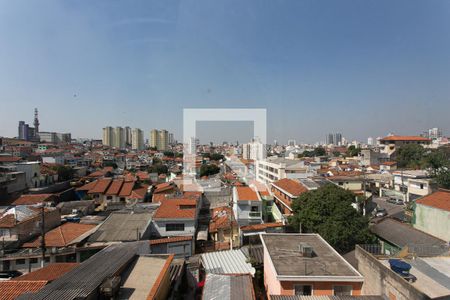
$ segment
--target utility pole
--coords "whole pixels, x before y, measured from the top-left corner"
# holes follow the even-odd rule
[[[45,259],[46,246],[45,245],[45,205],[46,204],[42,203],[41,210],[41,243],[42,259],[41,266],[44,267]]]

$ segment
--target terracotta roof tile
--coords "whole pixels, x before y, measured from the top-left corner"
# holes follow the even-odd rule
[[[380,140],[383,141],[416,141],[431,142],[431,140],[427,138],[418,136],[403,136],[391,135],[393,136],[388,136]]]
[[[124,182],[123,179],[114,179],[105,194],[106,195],[118,195],[121,188]]]
[[[103,178],[96,181],[98,181],[94,188],[88,191],[90,192],[87,193],[92,194],[97,193],[104,194],[108,188],[112,181],[112,179],[110,178]]]
[[[8,163],[17,162],[21,160],[22,159],[21,157],[9,156],[0,156],[0,162],[3,163]]]
[[[60,277],[74,268],[80,264],[78,263],[53,263],[37,270],[21,276],[11,279],[14,281],[46,281],[50,282]]]
[[[0,228],[13,228],[16,224],[16,220],[14,215],[12,214],[8,214],[3,216],[0,218]]]
[[[88,191],[94,188],[98,181],[96,180],[85,184],[82,186],[77,188],[76,190],[79,191]]]
[[[57,195],[49,194],[25,194],[27,195],[23,195],[17,199],[11,204],[16,205],[33,205],[49,201],[55,200],[56,196]]]
[[[130,196],[132,192],[135,183],[133,182],[135,181],[127,181],[123,183],[122,188],[119,194],[120,197],[123,197]]]
[[[439,190],[431,194],[420,199],[416,200],[416,204],[420,204],[448,211],[450,212],[450,190]]]
[[[295,197],[296,197],[303,193],[308,191],[306,187],[305,187],[300,183],[294,180],[285,178],[280,180],[273,183],[272,183],[275,188],[277,188],[281,189]]]
[[[19,296],[27,292],[34,292],[38,291],[46,285],[48,281],[17,281],[9,280],[7,281],[0,281],[0,288],[1,294],[0,298],[3,300],[11,300],[15,299]]]
[[[64,247],[70,245],[72,241],[95,227],[97,225],[88,224],[84,224],[68,222],[55,228],[51,230],[45,234],[45,243],[47,247]],[[27,243],[24,243],[22,247],[25,248],[36,248],[40,246],[40,236],[32,241]]]
[[[236,188],[239,200],[240,201],[259,201],[258,197],[255,191],[251,188],[247,186],[238,186]]]
[[[161,244],[177,242],[183,241],[187,241],[192,240],[192,236],[174,236],[176,237],[171,237],[158,239],[150,240],[150,245],[154,245]]]
[[[167,199],[161,202],[160,206],[155,213],[153,219],[191,219],[195,218],[196,212],[196,208],[189,208],[197,205],[197,201],[193,199],[183,198],[179,198],[175,199]],[[183,208],[184,205],[187,208]]]

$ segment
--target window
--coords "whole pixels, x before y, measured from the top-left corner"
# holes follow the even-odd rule
[[[296,295],[312,295],[312,286],[310,285],[294,285],[295,296]]]
[[[112,200],[112,196],[107,196],[107,200]]]
[[[166,231],[184,231],[185,227],[186,226],[182,223],[178,224],[166,224]]]
[[[252,206],[251,209],[252,212],[258,212],[259,211],[258,206]]]
[[[21,265],[25,264],[25,259],[20,259],[16,260],[16,265]]]
[[[336,296],[350,296],[352,293],[352,286],[346,285],[338,286],[340,285],[338,285],[333,287],[335,297]]]
[[[420,184],[420,189],[424,189],[424,184]]]
[[[38,259],[36,258],[30,258],[30,262],[31,264],[35,264],[38,263]]]

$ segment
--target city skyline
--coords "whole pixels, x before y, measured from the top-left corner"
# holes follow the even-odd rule
[[[106,124],[127,124],[136,129],[165,128],[180,138],[182,130],[182,112],[184,108],[266,108],[268,113],[268,140],[286,141],[290,139],[307,142],[319,141],[329,132],[341,132],[351,139],[363,140],[393,132],[400,134],[417,134],[428,128],[439,127],[448,132],[450,121],[446,114],[450,109],[448,82],[450,75],[450,20],[447,16],[450,6],[449,1],[377,1],[366,5],[358,1],[289,1],[280,6],[277,2],[232,1],[217,3],[186,1],[173,1],[162,7],[155,1],[139,1],[133,6],[101,0],[92,6],[76,3],[50,2],[46,6],[39,2],[0,2],[0,98],[4,107],[14,108],[2,110],[0,121],[0,136],[15,136],[17,123],[20,119],[32,124],[32,108],[39,107],[42,121],[41,130],[55,130],[72,133],[74,137],[101,138],[101,128]]]

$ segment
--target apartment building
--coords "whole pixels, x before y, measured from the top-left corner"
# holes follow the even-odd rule
[[[298,197],[303,193],[309,191],[303,184],[298,181],[286,178],[285,178],[272,183],[271,187],[271,191],[274,196],[276,204],[280,210],[284,215],[288,215],[292,214],[292,203],[294,199]]]
[[[303,161],[291,159],[282,158],[278,157],[270,157],[264,160],[260,160],[256,161],[256,179],[261,182],[266,183],[271,183],[279,180],[284,178],[297,179],[310,177],[315,174],[314,170],[305,165]]]
[[[431,139],[419,136],[402,136],[392,135],[384,138],[380,139],[380,143],[382,148],[382,153],[386,153],[390,156],[394,154],[397,149],[403,145],[410,144],[416,144],[424,146],[429,145],[430,145],[432,141]]]
[[[112,147],[114,144],[114,131],[113,127],[109,126],[103,128],[103,136],[102,141],[103,145]]]
[[[265,145],[263,144],[258,140],[254,140],[250,143],[244,144],[242,146],[243,150],[242,151],[242,155],[243,159],[248,160],[261,160],[266,158],[266,152]]]
[[[132,131],[131,136],[131,143],[132,149],[137,150],[143,150],[144,148],[144,141],[143,132],[142,130],[138,128],[134,128]]]
[[[169,132],[166,130],[162,130],[153,129],[150,133],[150,147],[153,147],[160,151],[164,151],[168,149],[169,141]]]

